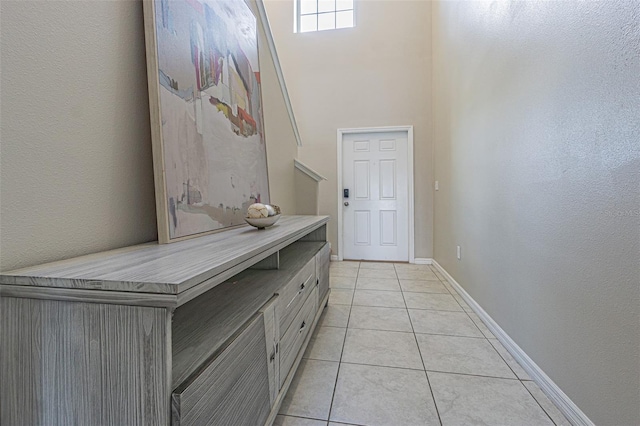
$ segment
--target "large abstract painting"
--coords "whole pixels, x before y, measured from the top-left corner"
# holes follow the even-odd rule
[[[266,151],[262,119],[256,19],[243,0],[146,0],[145,5],[145,29],[147,41],[147,53],[159,237],[161,243],[244,224],[244,215],[248,206],[256,202],[269,203],[269,196]]]

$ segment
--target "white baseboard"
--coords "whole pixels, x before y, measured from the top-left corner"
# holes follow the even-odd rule
[[[504,346],[508,351],[530,376],[541,389],[573,425],[580,426],[596,426],[586,415],[544,372],[513,340],[482,308],[435,259],[432,263],[438,271],[440,271],[448,281],[483,322]]]
[[[433,263],[433,259],[429,258],[415,258],[413,263],[415,264],[426,265],[430,265]],[[339,261],[339,257],[336,255],[331,255],[330,261]]]

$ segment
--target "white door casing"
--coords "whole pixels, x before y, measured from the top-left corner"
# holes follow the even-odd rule
[[[338,259],[402,261],[414,262],[413,243],[413,155],[412,126],[402,127],[358,129],[338,129],[338,235]],[[343,189],[349,189],[349,198],[344,197]]]

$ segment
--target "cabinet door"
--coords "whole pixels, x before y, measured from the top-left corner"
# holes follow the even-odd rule
[[[62,425],[165,425],[169,420],[167,355],[165,350],[167,343],[166,330],[170,315],[166,309],[123,305],[5,297],[0,293],[0,425]]]
[[[265,335],[269,380],[270,402],[272,407],[277,397],[279,388],[279,376],[280,354],[278,349],[279,333],[279,322],[276,318],[276,307],[278,296],[274,296],[260,311],[264,316]]]
[[[327,293],[329,289],[329,273],[330,251],[330,247],[327,242],[316,255],[316,274],[318,281],[318,294],[319,304],[323,300]]]
[[[293,279],[281,287],[278,292],[279,296],[276,315],[279,319],[279,327],[281,336],[286,332],[305,301],[315,286],[316,282],[316,272],[315,257],[311,257],[305,265],[296,275]]]
[[[317,288],[314,287],[313,290],[296,316],[292,324],[285,333],[280,341],[280,378],[279,387],[281,388],[285,381],[312,326],[317,310]]]
[[[271,410],[264,318],[263,313],[258,313],[231,343],[220,353],[195,377],[175,390],[172,396],[172,421],[174,425],[251,425],[264,424]]]

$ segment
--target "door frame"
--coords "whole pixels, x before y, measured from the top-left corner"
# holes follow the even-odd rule
[[[343,261],[343,214],[342,205],[343,199],[342,195],[343,183],[343,135],[357,133],[375,133],[398,132],[407,132],[408,153],[408,168],[407,172],[408,190],[408,225],[409,263],[415,263],[414,221],[414,158],[413,147],[414,143],[413,134],[413,126],[407,126],[368,127],[362,128],[341,128],[337,129],[337,199],[338,214],[337,216],[338,238],[338,245],[337,256],[339,261]]]

